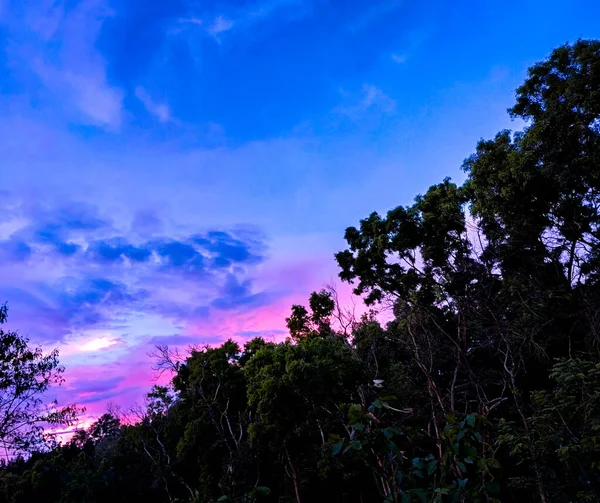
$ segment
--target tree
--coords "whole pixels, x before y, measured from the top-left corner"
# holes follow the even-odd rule
[[[391,298],[395,306],[395,328],[400,346],[411,355],[405,365],[414,366],[423,378],[431,403],[422,409],[438,448],[438,458],[444,458],[443,418],[460,410],[479,414],[487,420],[500,416],[516,428],[519,444],[528,452],[527,463],[519,468],[522,476],[507,471],[510,481],[529,479],[539,501],[547,502],[561,496],[552,487],[565,466],[550,463],[534,425],[540,398],[552,385],[552,357],[583,356],[597,362],[600,296],[600,169],[600,41],[581,41],[556,49],[547,60],[533,66],[525,83],[517,90],[517,103],[509,112],[529,123],[523,132],[501,132],[492,140],[479,142],[476,152],[463,163],[469,178],[461,188],[447,180],[431,188],[411,206],[394,208],[383,218],[375,213],[345,231],[349,248],[336,255],[343,281],[356,282],[355,293],[366,294],[368,304]],[[509,460],[517,451],[505,452],[498,443],[499,452]],[[532,494],[524,492],[518,497],[527,498]],[[510,489],[519,492],[516,482]]]
[[[62,385],[64,368],[59,365],[57,349],[44,356],[40,347],[30,348],[27,339],[16,332],[0,330],[0,448],[4,450],[5,459],[37,449],[44,448],[52,435],[44,429],[48,426],[71,426],[76,418],[77,410],[74,406],[59,408],[55,401],[47,403],[45,400],[47,391],[54,385]],[[0,325],[6,321],[7,307],[3,305],[0,309]]]

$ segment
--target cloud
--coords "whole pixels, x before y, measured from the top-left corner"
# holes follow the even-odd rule
[[[376,86],[369,84],[363,84],[359,97],[355,95],[350,95],[350,102],[339,106],[334,109],[334,114],[345,116],[353,120],[357,120],[370,112],[376,111],[377,113],[385,115],[393,115],[396,111],[396,101],[390,97],[384,92]]]
[[[89,243],[87,250],[87,254],[90,259],[99,262],[112,263],[126,258],[134,262],[146,262],[151,256],[153,250],[143,247],[138,247],[127,242],[125,238],[120,237],[107,241],[102,240]]]
[[[144,237],[153,235],[164,230],[164,221],[152,210],[147,209],[145,210],[137,211],[135,214],[131,224],[130,232]]]
[[[365,28],[372,23],[385,16],[389,15],[403,4],[403,0],[388,0],[374,3],[372,7],[365,12],[361,12],[360,17],[357,21],[349,26],[350,31],[359,31]]]
[[[151,99],[148,93],[142,87],[138,86],[135,90],[135,94],[137,98],[141,101],[147,110],[153,115],[158,118],[160,122],[165,123],[169,122],[171,119],[171,111],[167,104],[163,104],[157,103]]]
[[[286,336],[290,334],[285,330],[275,329],[273,330],[268,330],[246,331],[242,331],[235,334],[245,339],[259,338],[258,337],[267,339]]]
[[[202,236],[193,236],[193,241],[199,245],[211,255],[212,263],[215,267],[228,267],[236,263],[258,263],[264,258],[262,254],[263,250],[260,242],[251,237],[245,241],[232,235],[232,234],[220,231],[211,231]]]
[[[391,59],[396,63],[401,64],[407,61],[407,56],[403,54],[398,54],[394,53],[391,55]]]
[[[90,340],[82,344],[78,348],[78,350],[86,352],[91,351],[96,351],[106,349],[111,347],[119,343],[118,341],[105,337],[99,337]]]
[[[234,274],[229,274],[219,296],[211,302],[211,306],[221,310],[231,310],[239,308],[247,309],[262,306],[266,304],[270,301],[269,296],[264,292],[253,293],[252,288],[252,282],[249,280],[240,281]]]
[[[27,3],[13,3],[5,20],[7,31],[21,43],[9,46],[8,51],[13,68],[22,72],[32,72],[49,92],[40,93],[36,82],[29,81],[30,90],[44,103],[65,114],[68,119],[81,123],[114,129],[121,125],[123,92],[107,83],[106,62],[96,48],[96,43],[105,20],[114,14],[102,0],[90,0],[73,5],[65,1],[43,2],[41,6]]]
[[[265,303],[268,298],[264,292],[255,291],[251,268],[263,262],[265,249],[264,237],[254,229],[240,227],[229,230],[213,229],[172,237],[164,235],[149,240],[135,241],[125,237],[114,223],[100,216],[97,208],[79,203],[61,202],[58,206],[36,202],[29,204],[12,205],[10,218],[21,223],[0,239],[0,271],[6,280],[5,287],[0,284],[0,298],[4,297],[19,314],[16,321],[26,330],[39,331],[39,324],[44,327],[43,338],[52,342],[83,337],[80,344],[90,344],[89,351],[101,349],[99,345],[121,336],[133,322],[132,317],[156,314],[167,320],[190,320],[207,319],[213,310],[241,310]],[[95,335],[90,338],[90,330],[100,328],[114,336]],[[140,221],[136,214],[132,221]],[[6,287],[11,284],[23,287]]]
[[[31,205],[14,205],[10,218],[24,222],[0,241],[4,243],[18,233],[31,239],[32,255],[26,268],[16,261],[0,263],[0,272],[7,281],[0,286],[0,299],[5,298],[10,301],[9,328],[18,328],[48,349],[57,343],[61,353],[61,362],[67,366],[66,388],[56,391],[60,403],[76,403],[87,406],[89,414],[101,413],[107,401],[129,406],[147,390],[152,377],[152,361],[146,356],[157,343],[186,348],[194,345],[217,344],[230,336],[241,342],[259,335],[271,338],[284,337],[284,319],[290,305],[305,299],[286,296],[286,285],[281,284],[280,277],[294,278],[297,273],[275,271],[277,290],[257,280],[264,272],[267,248],[264,236],[256,229],[248,226],[183,233],[170,233],[167,226],[156,238],[140,241],[124,238],[119,227],[131,228],[128,222],[119,224],[104,218],[95,207],[63,202],[57,206],[37,202]],[[76,238],[79,248],[72,256],[64,256],[52,245],[39,245],[37,230],[50,227],[65,243]],[[137,263],[127,257],[129,247],[151,251],[151,258]],[[189,274],[189,266],[202,256],[202,274]],[[92,254],[100,242],[110,247],[110,253],[99,256]],[[296,286],[306,280],[307,272],[303,270],[291,283]],[[34,264],[47,264],[34,272],[26,273]],[[39,215],[40,221],[32,221],[32,215]]]
[[[199,338],[184,334],[173,334],[175,335],[160,336],[152,338],[148,343],[153,346],[164,345],[171,347],[176,347],[185,348],[197,345],[212,344],[212,345],[221,343],[223,339],[220,335],[210,336],[205,336],[200,339]]]
[[[396,102],[392,99],[380,89],[372,85],[363,85],[363,91],[364,97],[358,106],[358,110],[366,110],[375,106],[386,112],[393,112],[396,108]]]
[[[206,30],[211,35],[220,43],[221,41],[219,35],[228,31],[247,29],[260,22],[279,14],[285,18],[286,14],[289,21],[305,15],[310,11],[309,6],[310,2],[306,2],[306,0],[259,0],[261,1],[249,2],[242,7],[232,4],[226,4],[221,7],[224,11],[213,17]],[[205,23],[195,23],[198,24],[207,24]]]
[[[212,35],[216,37],[221,33],[228,31],[232,29],[235,23],[234,21],[223,17],[224,16],[217,16],[214,20],[210,27],[208,28],[208,32]]]

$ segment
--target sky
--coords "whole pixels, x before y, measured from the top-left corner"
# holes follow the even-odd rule
[[[126,408],[140,401],[156,379],[149,354],[157,343],[184,348],[191,344],[216,344],[230,337],[241,342],[257,335],[276,340],[285,336],[285,318],[293,303],[304,303],[311,292],[337,279],[334,253],[344,248],[343,231],[371,213],[411,203],[416,195],[447,176],[462,181],[461,164],[481,138],[490,138],[500,130],[521,128],[506,115],[529,65],[546,57],[554,47],[581,38],[600,38],[600,4],[596,0],[492,1],[310,0],[171,1],[113,0],[0,0],[0,302],[9,302],[8,329],[16,329],[47,350],[59,348],[67,382],[56,393],[61,402],[86,406],[88,418],[103,413],[109,402]]]

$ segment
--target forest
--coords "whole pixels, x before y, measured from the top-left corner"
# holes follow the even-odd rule
[[[45,391],[64,379],[57,352],[45,354],[16,332],[0,331],[0,440],[6,454],[0,468],[0,501],[14,503],[191,502],[341,502],[596,502],[600,494],[600,41],[581,40],[556,48],[547,58],[531,67],[508,114],[526,124],[520,132],[501,131],[492,139],[482,139],[462,166],[466,179],[460,186],[447,178],[414,199],[414,205],[394,207],[385,215],[373,213],[345,231],[346,248],[335,255],[341,281],[348,283],[371,310],[357,317],[330,287],[311,294],[306,306],[294,305],[287,320],[289,338],[277,344],[257,337],[241,346],[230,339],[219,346],[193,347],[183,356],[165,346],[156,348],[156,368],[172,377],[166,386],[154,386],[131,419],[112,410],[62,444],[48,434],[47,425],[72,425],[79,409],[44,402]]]

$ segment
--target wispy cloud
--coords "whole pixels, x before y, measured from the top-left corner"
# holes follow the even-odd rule
[[[153,115],[158,118],[160,122],[165,123],[171,121],[171,111],[168,105],[156,102],[152,99],[144,88],[138,86],[135,90],[135,94],[137,98],[141,101],[147,110]]]
[[[350,31],[360,31],[378,19],[391,13],[403,5],[403,0],[384,0],[386,1],[374,2],[366,12],[361,12],[360,17],[357,21],[349,26]]]
[[[406,62],[407,57],[403,54],[398,54],[394,53],[391,55],[391,59],[396,63],[401,64],[405,62]]]
[[[386,114],[393,114],[396,110],[396,101],[376,86],[369,84],[364,84],[358,97],[355,95],[350,95],[350,102],[339,106],[334,109],[335,113],[343,115],[355,120],[359,118],[366,113],[372,110],[376,110],[381,113]]]
[[[216,37],[221,33],[226,32],[230,30],[234,27],[235,23],[234,21],[226,18],[222,16],[217,16],[212,23],[208,29],[208,32],[212,35]]]
[[[121,122],[123,94],[121,90],[109,85],[106,74],[106,62],[95,47],[104,21],[114,14],[102,0],[79,2],[74,8],[67,2],[44,2],[41,7],[25,3],[12,5],[10,15],[5,17],[8,31],[22,43],[9,46],[8,51],[13,65],[16,69],[32,71],[50,93],[53,106],[61,109],[72,121],[109,128],[118,128]]]
[[[247,29],[259,22],[263,21],[279,13],[290,12],[294,14],[292,18],[296,17],[296,15],[303,15],[308,12],[306,0],[260,0],[253,3],[248,3],[242,7],[226,4],[222,7],[223,11],[214,17],[205,30],[220,43],[222,39],[218,36],[223,33],[240,29]]]

